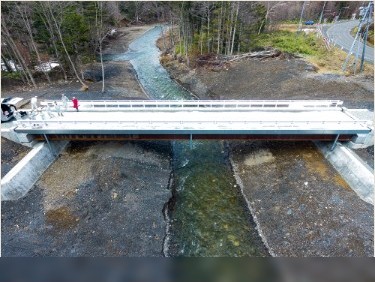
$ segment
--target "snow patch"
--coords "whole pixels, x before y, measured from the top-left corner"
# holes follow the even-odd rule
[[[274,162],[275,158],[269,150],[265,150],[263,149],[258,151],[257,151],[250,154],[246,156],[244,163],[247,166],[254,166],[266,163]]]

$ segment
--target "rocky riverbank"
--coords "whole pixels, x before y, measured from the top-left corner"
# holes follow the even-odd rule
[[[229,142],[231,160],[235,175],[258,227],[259,231],[271,254],[277,256],[373,256],[373,206],[361,200],[328,162],[311,142],[249,142]],[[364,77],[360,79],[349,77],[337,77],[329,74],[323,75],[315,73],[314,68],[301,59],[270,59],[261,61],[250,59],[225,65],[220,69],[211,69],[203,66],[191,69],[171,57],[166,56],[162,62],[173,78],[202,99],[341,99],[347,107],[373,109],[373,77]],[[358,151],[362,158],[371,166],[374,155],[372,147]]]
[[[25,197],[16,201],[2,202],[2,256],[107,256],[154,257],[163,256],[163,243],[166,227],[163,210],[170,197],[169,182],[171,170],[170,163],[170,142],[99,142],[93,143],[71,142]],[[79,91],[80,85],[74,81],[28,91],[11,91],[2,94],[8,96],[17,96],[29,99],[36,95],[41,99],[60,99],[61,92],[70,98],[74,96],[80,100],[99,99],[149,99],[139,85],[134,70],[129,62],[106,62],[106,91],[101,93],[101,81],[89,82],[89,91]],[[120,33],[105,52],[113,54],[124,52],[132,40],[150,28],[150,26],[119,29]],[[10,155],[14,147],[20,147],[10,141],[2,140],[2,157],[10,169],[17,154]],[[98,64],[86,67],[94,71]]]

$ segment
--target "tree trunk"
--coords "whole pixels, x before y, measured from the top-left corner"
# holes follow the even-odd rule
[[[102,41],[99,46],[100,52],[101,67],[102,71],[102,93],[104,93],[105,89],[105,74],[103,61],[102,50]]]
[[[171,11],[170,12],[171,23],[170,36],[170,46],[172,46],[173,47],[175,43],[174,36],[174,23]]]
[[[13,72],[13,71],[9,64],[8,63],[7,59],[4,57],[3,53],[2,51],[1,57],[2,61],[3,61],[6,68],[9,73]]]
[[[234,28],[233,32],[232,41],[230,55],[234,54],[233,53],[234,43],[236,31],[237,24],[237,20],[239,11],[239,2],[237,2],[237,7],[235,15],[234,24]]]
[[[238,38],[239,38],[238,42],[238,46],[237,53],[238,54],[240,53],[241,45],[242,28],[242,24],[240,24],[239,30],[239,34]]]
[[[263,26],[266,22],[267,21],[270,10],[270,4],[268,1],[267,6],[267,8],[265,17],[262,21],[258,31],[258,35],[259,35]]]
[[[200,53],[202,56],[203,52],[203,17],[201,20],[200,35],[199,37],[200,39],[199,43],[200,47]]]
[[[50,40],[52,44],[56,58],[56,59],[63,74],[65,82],[68,80],[66,71],[64,67],[61,59],[61,55],[58,50],[56,44],[57,39],[55,34],[53,30],[54,30],[53,25],[50,20],[49,13],[45,6],[41,4],[40,7],[43,13],[39,13],[41,19],[45,27],[49,34]]]
[[[42,63],[42,61],[37,47],[35,41],[34,41],[30,23],[26,13],[26,11],[22,11],[22,8],[18,5],[15,6],[17,7],[22,19],[30,38],[31,45],[35,52],[37,57],[38,64],[41,65]],[[42,71],[45,76],[46,77],[49,84],[51,84],[51,82],[50,78],[48,74],[44,69],[42,66]]]
[[[31,82],[34,87],[37,88],[37,86],[33,77],[33,76],[21,54],[18,49],[14,41],[10,35],[9,30],[8,30],[4,21],[3,19],[2,21],[2,35],[9,45],[10,49],[11,48],[18,60],[21,64],[23,69],[27,74],[27,75]]]
[[[208,6],[207,17],[207,52],[210,53],[211,49],[210,42],[211,38],[210,37],[210,10]]]
[[[103,61],[102,50],[102,45],[104,38],[105,40],[106,35],[103,36],[103,4],[102,2],[98,2],[99,14],[99,19],[100,17],[99,24],[98,32],[99,44],[99,48],[101,65],[102,73],[102,93],[104,93],[105,89],[105,74]]]
[[[54,18],[53,12],[51,8],[50,3],[48,3],[48,7],[50,12],[51,17],[55,25],[57,33],[58,33],[61,43],[69,61],[76,76],[76,77],[82,85],[83,87],[87,89],[88,87],[82,80],[79,76],[75,66],[67,50],[61,33],[60,27],[59,27],[55,17]]]
[[[10,48],[8,48],[9,44],[10,45],[8,42],[7,51],[8,55],[10,58],[10,60],[12,60],[14,64],[15,71],[18,72],[21,76],[22,81],[26,84],[29,84],[30,86],[30,81],[27,75],[23,69],[19,69],[17,65],[18,60],[17,58],[16,60],[17,56],[14,51]],[[8,40],[3,40],[6,41]]]
[[[229,8],[230,12],[229,19],[227,26],[227,34],[226,43],[225,54],[228,55],[229,55],[230,51],[230,47],[232,31],[233,17],[233,7],[231,2]]]
[[[217,54],[220,54],[220,50],[221,42],[220,44],[221,38],[221,34],[222,26],[223,18],[222,20],[223,14],[223,1],[221,4],[220,14],[218,30],[217,45]]]

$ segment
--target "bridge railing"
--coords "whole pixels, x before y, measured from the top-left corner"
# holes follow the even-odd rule
[[[122,100],[80,100],[79,105],[81,111],[119,111],[138,110],[163,111],[168,110],[179,111],[200,110],[204,111],[209,110],[233,110],[237,111],[242,110],[266,111],[268,110],[275,111],[293,111],[302,110],[306,111],[311,110],[341,110],[343,102],[339,100],[222,100],[218,101],[214,100],[141,100],[137,101],[131,100],[126,101]],[[52,103],[52,101],[45,101],[40,104],[45,105],[48,103]]]

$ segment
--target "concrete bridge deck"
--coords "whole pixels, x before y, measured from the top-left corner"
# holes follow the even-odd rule
[[[54,117],[50,118],[46,113],[37,115],[32,119],[20,119],[14,132],[33,134],[101,134],[106,135],[110,134],[181,135],[187,134],[216,135],[342,135],[353,135],[367,133],[371,131],[367,121],[359,120],[350,114],[342,106],[342,101],[335,100],[321,101],[205,101],[183,101],[80,101],[80,111],[76,112],[71,108],[59,117],[56,112],[52,112]]]
[[[65,112],[63,117],[58,116],[42,119],[38,116],[34,119],[18,121],[19,124],[15,131],[20,133],[41,134],[166,134],[267,134],[271,135],[276,134],[350,134],[367,133],[371,130],[364,121],[354,119],[343,111],[275,112],[250,111],[230,112],[221,111],[215,112],[183,111],[173,112],[153,112],[144,111],[136,112]]]

